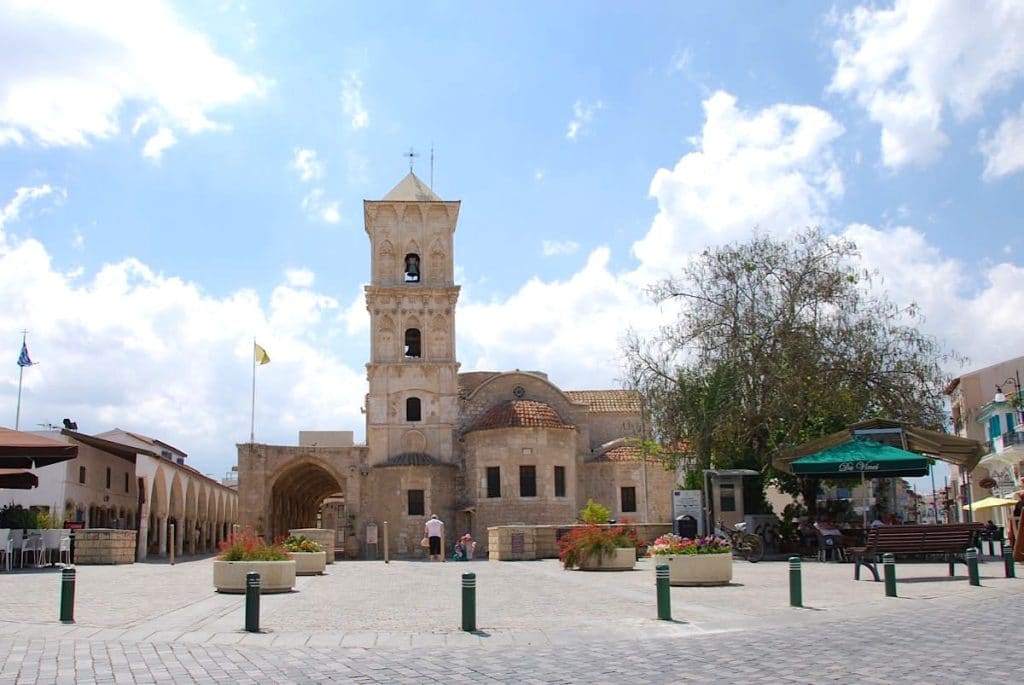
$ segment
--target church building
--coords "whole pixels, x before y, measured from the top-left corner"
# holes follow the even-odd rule
[[[456,352],[455,317],[460,288],[454,281],[454,238],[461,202],[443,200],[411,172],[380,201],[364,201],[364,220],[370,248],[370,281],[364,292],[371,323],[371,354],[367,364],[366,445],[354,445],[350,431],[302,431],[298,446],[238,445],[240,521],[273,538],[295,528],[335,528],[337,544],[349,556],[377,555],[386,520],[391,554],[417,557],[425,519],[436,513],[446,524],[449,541],[468,532],[485,544],[489,526],[516,524],[572,524],[589,498],[608,508],[617,520],[669,522],[675,474],[653,460],[644,465],[634,439],[643,433],[639,395],[629,390],[562,390],[540,371],[461,371]]]

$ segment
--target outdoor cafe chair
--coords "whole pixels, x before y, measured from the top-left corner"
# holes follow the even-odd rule
[[[824,562],[830,558],[834,560],[843,560],[844,556],[842,545],[841,536],[835,535],[824,535],[819,533],[818,538],[819,547],[818,550],[818,560]]]
[[[12,549],[11,529],[0,529],[0,568],[6,568],[7,572],[11,571],[11,559],[13,548]]]
[[[42,563],[47,565],[55,563],[52,556],[59,552],[60,538],[62,530],[58,529],[46,529],[42,531]]]
[[[58,562],[62,564],[69,565],[71,564],[71,530],[59,530],[60,536],[58,546]]]
[[[25,555],[30,553],[36,566],[40,566],[42,550],[42,538],[41,531],[33,529],[25,531],[25,535],[22,541],[20,552],[20,564],[23,569],[25,565]]]

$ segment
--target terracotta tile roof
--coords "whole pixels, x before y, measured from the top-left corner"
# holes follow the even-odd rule
[[[640,412],[641,408],[639,393],[633,390],[619,390],[564,391],[566,395],[574,402],[588,404],[590,412],[598,413],[619,412]]]
[[[641,452],[639,446],[631,444],[623,444],[599,455],[593,457],[587,460],[589,462],[637,462],[641,461]]]
[[[565,423],[554,409],[545,403],[529,400],[510,400],[493,407],[484,414],[467,432],[504,428],[529,427],[563,429],[573,429],[574,427]]]
[[[392,456],[385,461],[377,465],[381,467],[406,466],[455,466],[440,460],[426,453],[414,452],[409,452]]]

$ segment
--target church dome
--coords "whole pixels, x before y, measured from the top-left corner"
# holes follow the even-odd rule
[[[573,429],[574,426],[566,424],[552,407],[544,403],[532,400],[516,399],[495,406],[488,410],[467,432],[505,428],[534,428]]]

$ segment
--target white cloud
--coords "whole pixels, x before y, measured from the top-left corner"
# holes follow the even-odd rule
[[[654,331],[658,309],[649,302],[641,289],[607,270],[611,252],[603,246],[593,251],[582,269],[566,281],[546,282],[533,278],[506,300],[487,302],[474,301],[472,287],[464,286],[464,294],[458,310],[459,354],[464,370],[506,370],[516,368],[543,370],[552,374],[551,380],[565,389],[615,387],[619,375],[618,346],[628,324],[646,331]]]
[[[969,354],[970,358],[967,368],[978,368],[1006,359],[1013,350],[1024,349],[1024,330],[1016,323],[1024,305],[1024,268],[1009,262],[1002,262],[985,266],[975,275],[960,260],[945,255],[916,228],[904,226],[888,229],[880,229],[861,224],[853,224],[843,234],[857,243],[867,268],[877,268],[883,279],[875,288],[896,303],[916,302],[926,318],[921,329],[934,336],[950,349]]]
[[[297,268],[295,269],[289,269],[285,271],[285,277],[287,285],[296,288],[308,288],[312,286],[315,280],[315,274],[310,270]]]
[[[343,81],[341,97],[342,111],[349,119],[352,130],[359,130],[365,128],[369,125],[369,115],[362,102],[362,91],[363,83],[357,71],[350,71]]]
[[[755,226],[766,232],[785,233],[828,223],[828,200],[843,193],[842,174],[833,158],[832,145],[844,130],[827,112],[810,106],[779,104],[754,112],[738,110],[735,96],[719,91],[703,102],[706,119],[701,135],[693,141],[696,149],[682,157],[673,169],[658,169],[652,181],[649,194],[658,200],[659,211],[648,234],[634,244],[633,251],[651,277],[677,267],[684,256],[698,251],[709,244],[719,244],[748,237]]]
[[[290,166],[294,171],[298,172],[300,180],[304,182],[322,179],[325,170],[324,164],[317,159],[317,153],[315,150],[300,148],[296,148],[294,156]]]
[[[559,241],[543,240],[542,245],[542,252],[544,256],[565,255],[574,253],[579,247],[578,243],[570,240],[566,241]]]
[[[221,475],[234,463],[234,444],[249,439],[252,338],[256,337],[271,355],[272,363],[258,370],[256,412],[256,440],[279,444],[295,444],[297,431],[311,426],[363,430],[363,418],[358,411],[367,388],[361,357],[351,366],[335,356],[336,349],[361,345],[363,338],[324,345],[320,340],[336,328],[337,300],[311,290],[315,276],[305,268],[290,269],[264,305],[253,291],[241,290],[214,298],[196,284],[161,274],[135,258],[105,265],[96,273],[56,271],[44,246],[35,240],[12,240],[0,249],[0,331],[29,330],[29,348],[39,365],[25,372],[21,418],[26,429],[70,415],[85,432],[94,433],[120,425],[177,444],[190,453],[189,463],[203,471]],[[55,189],[21,189],[4,207],[3,221],[13,221],[28,202],[56,194]],[[5,374],[0,377],[0,414],[13,417],[18,383]],[[7,340],[16,352],[21,334]]]
[[[534,180],[538,182],[543,180],[545,176],[545,171],[539,168],[534,171],[533,176]]]
[[[684,72],[688,70],[692,59],[692,55],[689,48],[686,48],[672,55],[670,66],[670,71],[675,72]]]
[[[225,127],[209,118],[213,110],[264,94],[268,82],[263,77],[243,74],[233,62],[215,53],[204,36],[180,24],[173,11],[157,0],[129,0],[121,2],[91,3],[5,3],[0,6],[0,43],[8,47],[0,64],[0,143],[23,143],[27,138],[49,146],[85,145],[120,133],[122,113],[129,105],[147,110],[146,119],[164,129],[193,133]],[[155,143],[151,137],[146,148],[155,152],[168,137],[158,135]]]
[[[177,141],[175,136],[172,130],[162,126],[157,132],[147,140],[143,150],[143,156],[153,160],[159,162],[164,151],[175,145]]]
[[[595,113],[604,107],[603,102],[599,100],[590,104],[584,104],[581,100],[577,100],[573,106],[573,116],[568,125],[566,136],[568,140],[575,141],[579,135],[589,133],[589,128],[593,121]]]
[[[330,224],[334,224],[340,222],[340,203],[336,200],[331,200],[324,197],[324,190],[321,188],[315,188],[308,193],[303,199],[301,205],[303,210],[310,219]]]
[[[1008,115],[1003,121],[995,133],[990,136],[983,135],[980,145],[980,149],[986,158],[986,166],[983,174],[984,180],[991,181],[1024,169],[1024,106],[1022,104],[1019,115]]]
[[[881,141],[883,162],[891,168],[913,163],[926,164],[936,159],[949,140],[942,127],[943,109],[948,106],[960,121],[980,113],[985,98],[1009,88],[1024,72],[1024,5],[1017,0],[990,0],[966,3],[959,0],[900,1],[891,10],[858,7],[841,18],[842,35],[832,46],[838,63],[829,90],[854,97],[868,112],[871,119],[882,126]]]

